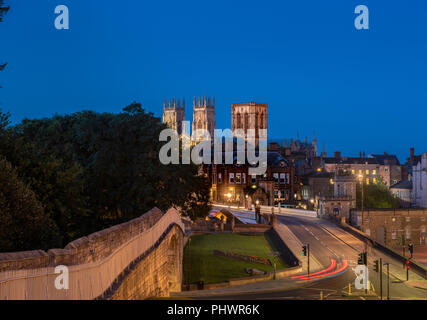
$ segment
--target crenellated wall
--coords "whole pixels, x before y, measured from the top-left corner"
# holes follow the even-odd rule
[[[69,243],[64,249],[51,249],[46,252],[41,250],[24,252],[6,253],[0,253],[0,299],[75,299],[142,298],[152,295],[168,296],[170,290],[180,287],[182,255],[184,232],[184,227],[178,213],[175,209],[171,209],[165,214],[158,209],[154,208],[140,217],[127,222],[92,234]],[[55,286],[55,280],[59,274],[55,274],[55,268],[60,265],[68,266],[69,273],[69,290],[58,290]],[[151,271],[135,277],[135,272],[142,266]],[[138,279],[133,284],[127,279]],[[171,268],[166,266],[174,266],[173,273]]]

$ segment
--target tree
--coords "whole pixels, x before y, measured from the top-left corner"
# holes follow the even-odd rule
[[[87,226],[88,214],[86,198],[83,193],[82,174],[83,172],[77,163],[66,163],[60,158],[55,156],[48,150],[38,148],[30,139],[27,139],[19,132],[18,127],[7,127],[9,123],[9,114],[0,113],[0,155],[6,158],[14,167],[19,177],[34,193],[38,201],[42,203],[45,213],[53,219],[59,229],[63,245],[76,238],[87,234],[86,232],[90,230]]]
[[[52,219],[44,212],[42,204],[37,200],[36,196],[32,190],[18,178],[17,172],[13,169],[11,164],[4,159],[0,159],[0,251],[4,252],[45,249],[56,247],[60,244],[60,240],[58,230]]]
[[[116,114],[85,111],[69,115],[37,120],[26,120],[14,128],[14,133],[26,143],[33,143],[39,152],[52,155],[56,159],[60,159],[64,168],[69,168],[74,164],[79,166],[82,170],[80,177],[83,193],[87,200],[87,208],[90,213],[85,226],[94,231],[134,218],[154,207],[166,210],[171,207],[181,208],[184,214],[194,217],[208,214],[209,188],[206,177],[197,176],[197,165],[162,165],[159,160],[159,152],[163,144],[159,140],[160,132],[167,127],[151,113],[146,113],[139,103],[135,102],[123,109],[122,113]]]
[[[399,207],[399,201],[394,197],[385,183],[379,178],[376,183],[366,184],[363,185],[364,201],[364,208],[376,209],[397,208]],[[357,208],[361,209],[362,205],[361,201],[362,197],[362,185],[358,182],[356,191],[357,195]]]
[[[10,8],[11,7],[4,4],[4,0],[0,0],[0,22],[2,22],[2,19],[5,13],[6,14],[9,10]]]
[[[2,22],[3,16],[5,14],[9,11],[10,7],[5,5],[4,2],[4,0],[0,0],[0,22]],[[7,63],[3,63],[5,64],[0,64],[0,71],[3,71],[7,65]],[[1,85],[0,87],[1,89]]]

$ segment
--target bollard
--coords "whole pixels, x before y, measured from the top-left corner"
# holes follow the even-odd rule
[[[351,295],[351,283],[349,283],[348,290],[348,294]]]

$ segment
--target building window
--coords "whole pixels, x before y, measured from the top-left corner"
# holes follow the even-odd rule
[[[372,173],[374,175],[376,175],[376,170],[373,170]]]
[[[409,226],[408,225],[405,229],[405,234],[406,240],[410,240],[411,238],[411,227]]]
[[[277,173],[273,173],[274,183],[277,184],[279,183],[279,174]]]
[[[244,173],[242,173],[242,184],[246,184],[246,174]]]
[[[369,170],[366,170],[366,174],[369,175]]]
[[[410,217],[408,216],[406,216],[405,219],[406,222],[410,222]]]
[[[286,174],[284,173],[280,173],[280,182],[281,184],[285,184],[286,182]]]
[[[229,182],[230,184],[234,184],[234,173],[229,173]]]
[[[396,240],[397,238],[397,231],[396,230],[392,230],[391,235],[392,240]]]
[[[252,184],[256,184],[257,180],[256,182],[256,175],[252,175],[251,178],[251,182]]]
[[[242,183],[241,182],[241,173],[236,173],[235,179],[235,183],[238,184]]]
[[[362,174],[362,170],[359,170],[359,174]]]
[[[218,184],[222,184],[222,174],[220,173],[218,173]]]
[[[369,185],[370,183],[369,178],[366,178],[366,184]]]
[[[376,178],[373,178],[373,183],[375,184],[377,182]]]

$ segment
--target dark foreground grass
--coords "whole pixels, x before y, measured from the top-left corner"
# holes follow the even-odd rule
[[[223,282],[231,278],[236,278],[250,276],[245,272],[245,268],[254,268],[265,271],[271,271],[275,268],[266,265],[237,260],[230,258],[214,255],[212,250],[230,251],[248,255],[267,258],[276,263],[276,268],[281,269],[289,267],[280,259],[268,254],[275,250],[275,248],[271,248],[264,235],[215,234],[209,234],[205,235],[191,236],[191,242],[187,243],[184,252],[184,284],[197,282],[202,281],[206,284]]]

